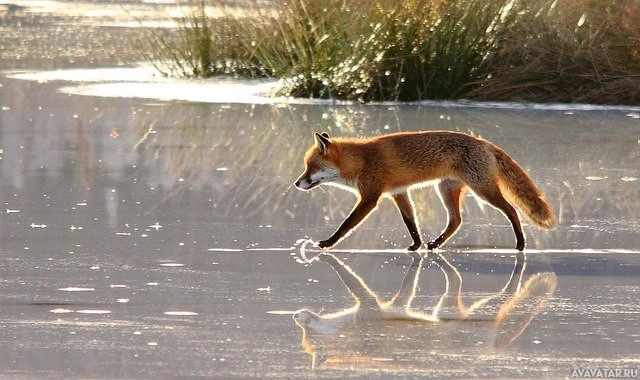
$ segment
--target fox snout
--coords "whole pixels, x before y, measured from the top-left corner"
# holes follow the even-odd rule
[[[317,182],[312,182],[310,178],[305,178],[303,174],[294,184],[297,189],[301,190],[306,191],[310,190],[319,183]]]
[[[311,170],[306,170],[298,179],[295,183],[295,185],[298,189],[306,191],[310,190],[320,185],[327,183],[333,183],[340,182],[342,178],[338,169],[328,166],[317,168]]]
[[[327,183],[332,183],[340,180],[340,175],[339,171],[335,168],[327,166],[318,168],[317,167],[311,168],[314,170],[306,170],[298,179],[295,183],[295,185],[298,189],[306,191],[310,190],[322,184]]]

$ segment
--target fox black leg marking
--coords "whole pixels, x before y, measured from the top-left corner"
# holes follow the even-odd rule
[[[393,195],[393,199],[402,216],[404,222],[408,230],[413,241],[413,244],[407,248],[410,251],[414,251],[420,248],[422,241],[415,219],[416,220],[414,209],[409,195],[406,191],[402,193],[397,193]]]
[[[450,178],[446,178],[441,181],[437,188],[440,198],[448,213],[448,221],[447,226],[440,236],[433,241],[428,242],[427,247],[431,250],[437,248],[449,239],[458,229],[462,221],[460,209],[461,200],[467,189],[466,185],[462,182],[458,180]]]
[[[378,198],[367,198],[367,200],[361,199],[349,215],[332,236],[328,239],[318,242],[318,246],[321,248],[328,248],[333,246],[347,234],[361,223],[372,210],[376,207]]]

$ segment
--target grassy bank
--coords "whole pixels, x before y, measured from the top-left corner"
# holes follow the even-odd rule
[[[192,2],[176,31],[150,34],[148,51],[166,75],[196,76],[231,75],[241,77],[274,77],[283,80],[282,95],[346,99],[362,101],[385,100],[460,99],[625,104],[640,104],[640,23],[640,6],[636,1],[556,0],[275,0],[265,5],[226,6],[222,3]]]

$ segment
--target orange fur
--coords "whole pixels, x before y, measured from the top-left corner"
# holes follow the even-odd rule
[[[516,250],[524,249],[525,239],[517,212],[511,203],[515,204],[533,223],[546,228],[553,228],[557,222],[552,209],[524,169],[501,149],[488,141],[467,134],[447,131],[397,133],[367,138],[331,138],[325,133],[315,134],[316,144],[310,148],[305,156],[305,171],[294,184],[301,190],[309,190],[321,184],[334,184],[349,188],[358,194],[358,201],[351,213],[329,239],[319,242],[319,246],[324,248],[333,246],[361,223],[376,206],[383,194],[390,194],[399,210],[413,240],[410,250],[417,250],[422,244],[415,220],[415,211],[408,192],[410,187],[439,179],[438,190],[442,201],[448,212],[448,223],[442,235],[427,244],[429,249],[438,248],[456,232],[461,222],[460,206],[464,193],[469,189],[493,206],[503,212],[510,221],[516,236]]]

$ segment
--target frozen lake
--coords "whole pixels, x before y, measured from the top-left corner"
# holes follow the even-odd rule
[[[640,183],[640,109],[581,106],[439,103],[366,105],[266,99],[260,95],[267,85],[157,80],[141,69],[59,71],[24,68],[13,59],[0,77],[0,378],[149,378],[154,377],[267,378],[413,377],[548,378],[571,377],[575,371],[615,368],[637,378],[640,365]],[[323,256],[304,239],[320,240],[329,236],[353,206],[354,196],[335,187],[303,193],[291,185],[303,169],[302,158],[316,130],[346,136],[435,129],[469,132],[499,144],[527,169],[558,213],[559,227],[549,232],[524,224],[528,245],[523,255],[513,251],[513,231],[502,214],[466,196],[461,230],[439,251],[410,255],[401,250],[411,242],[400,216],[388,199],[356,232]],[[424,240],[434,238],[446,224],[446,214],[432,187],[413,192]]]

